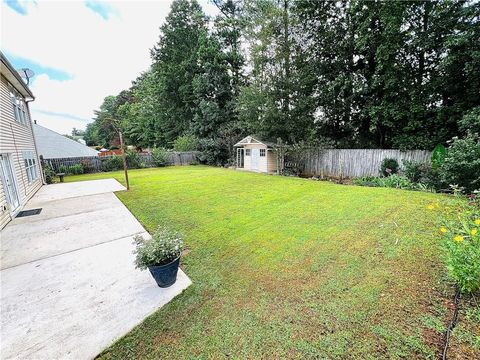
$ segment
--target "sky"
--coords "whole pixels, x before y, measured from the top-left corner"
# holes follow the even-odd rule
[[[158,40],[160,34],[159,30],[170,10],[171,0],[141,1],[132,0],[116,1],[91,1],[69,0],[53,1],[1,0],[1,49],[16,69],[29,68],[36,72],[29,85],[35,96],[35,101],[30,104],[32,118],[39,124],[62,134],[70,134],[73,127],[83,130],[94,116],[93,111],[99,107],[106,96],[118,94],[121,90],[129,88],[133,80],[151,65],[150,50]],[[208,0],[198,0],[208,15],[215,15],[216,9]]]

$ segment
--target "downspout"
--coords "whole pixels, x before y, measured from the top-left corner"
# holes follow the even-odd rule
[[[29,119],[30,127],[32,134],[33,141],[35,150],[37,163],[39,166],[39,170],[42,182],[42,186],[46,184],[44,176],[44,174],[38,151],[38,149],[37,145],[33,128],[33,124],[31,115],[30,110],[29,102],[31,102],[35,100],[34,98],[31,99],[27,101],[25,98],[25,102],[27,106],[27,108]]]

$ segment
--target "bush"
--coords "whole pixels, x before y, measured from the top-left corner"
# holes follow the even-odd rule
[[[51,184],[55,182],[56,173],[55,172],[49,164],[45,164],[43,167],[44,175],[45,180],[47,184]]]
[[[368,176],[354,179],[353,182],[354,185],[375,187],[387,187],[400,189],[411,190],[429,191],[433,191],[432,188],[424,184],[418,184],[411,181],[406,177],[395,174],[387,177],[376,177]]]
[[[450,275],[456,282],[463,293],[472,293],[480,290],[480,209],[477,204],[468,204],[465,202],[455,207],[451,208],[444,218],[443,225],[440,230],[443,236],[443,246],[447,268]]]
[[[431,164],[422,162],[412,161],[403,161],[404,168],[403,172],[410,182],[415,183],[422,184],[429,188],[439,190],[445,185],[440,181],[439,171],[438,169],[434,169]]]
[[[198,138],[192,135],[185,135],[178,137],[173,143],[173,150],[176,151],[182,152],[193,151],[197,150],[199,147],[199,142]]]
[[[399,168],[399,165],[397,160],[392,158],[386,158],[381,162],[380,173],[384,176],[389,176],[397,173]]]
[[[445,148],[442,144],[438,144],[434,149],[432,153],[431,160],[432,167],[433,169],[437,169],[441,167],[445,160],[446,153],[446,149]]]
[[[198,157],[201,163],[216,166],[223,166],[229,162],[228,151],[222,144],[220,140],[206,139],[201,139],[199,148],[201,152]]]
[[[148,268],[150,266],[157,266],[167,264],[180,256],[183,246],[183,237],[180,233],[172,231],[166,227],[159,227],[150,240],[146,240],[140,235],[135,236],[134,240],[136,244],[136,258],[135,263],[137,268],[144,269]]]
[[[169,151],[164,148],[163,148],[157,147],[159,148],[154,148],[152,151],[152,156],[155,166],[160,167],[166,166],[169,164],[170,160]]]
[[[476,134],[469,134],[463,139],[454,138],[447,152],[443,163],[439,170],[440,178],[443,183],[450,185],[457,185],[463,188],[466,193],[471,193],[475,190],[480,188],[480,137]]]
[[[84,173],[84,170],[82,164],[76,164],[68,166],[64,165],[60,165],[59,168],[59,173],[64,173],[67,175],[79,175]]]
[[[103,160],[102,167],[103,171],[115,171],[123,169],[123,160],[121,156],[113,155],[114,156],[105,157],[107,158]]]
[[[135,169],[144,167],[140,156],[135,150],[127,150],[126,153],[127,162],[128,168]]]

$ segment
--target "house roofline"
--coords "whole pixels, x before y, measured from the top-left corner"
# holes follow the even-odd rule
[[[34,100],[35,98],[33,94],[27,85],[23,80],[19,74],[8,60],[4,54],[0,50],[1,64],[2,62],[1,71],[2,75],[26,98],[31,98],[29,99]]]

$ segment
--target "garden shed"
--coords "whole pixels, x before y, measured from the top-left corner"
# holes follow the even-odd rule
[[[234,145],[236,149],[236,168],[240,170],[245,170],[266,173],[273,173],[277,171],[277,151],[274,143],[260,140],[252,136],[248,136],[243,139]]]

